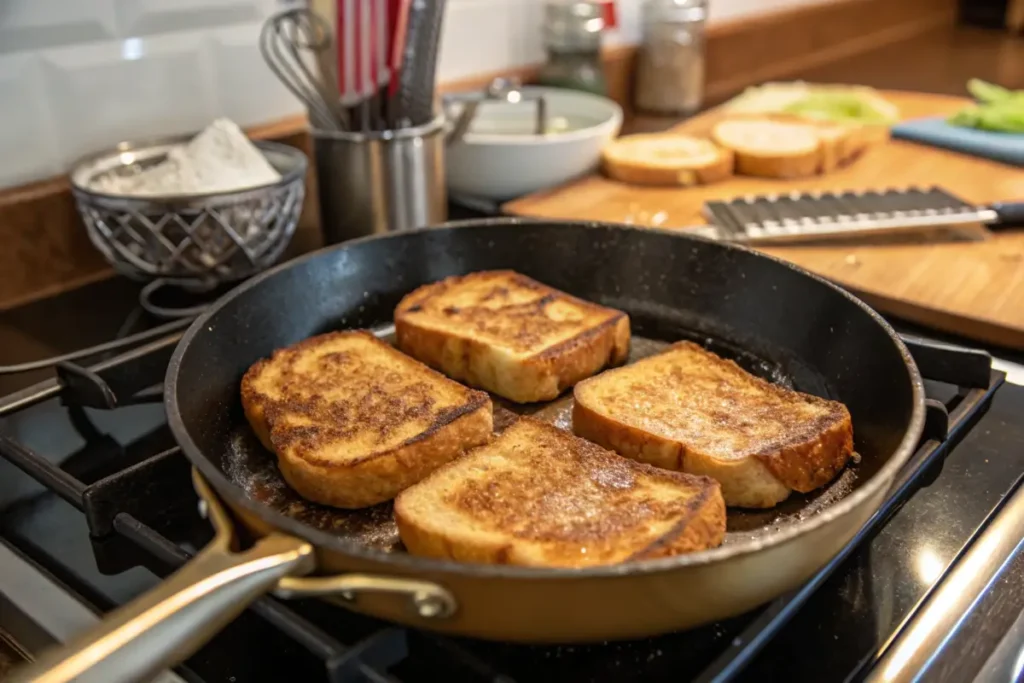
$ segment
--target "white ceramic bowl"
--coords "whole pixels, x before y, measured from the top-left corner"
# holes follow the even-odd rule
[[[460,141],[452,143],[446,150],[447,183],[450,194],[502,201],[557,185],[591,172],[598,167],[602,147],[618,134],[622,121],[622,110],[613,100],[587,93],[555,88],[527,86],[521,89],[526,95],[543,94],[547,105],[549,129],[556,128],[554,132],[535,135],[536,103],[531,101],[516,104],[494,101],[482,101],[468,130]]]

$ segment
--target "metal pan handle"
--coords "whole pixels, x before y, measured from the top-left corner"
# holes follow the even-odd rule
[[[266,537],[244,552],[232,553],[233,528],[226,512],[215,502],[206,506],[216,533],[214,540],[190,562],[150,592],[114,611],[94,629],[62,646],[45,653],[34,663],[14,672],[7,683],[64,683],[70,681],[85,683],[114,683],[145,680],[188,657],[257,598],[275,587],[283,577],[309,572],[314,566],[313,548],[308,542],[276,533]],[[205,501],[214,500],[204,480],[194,475],[196,485]]]

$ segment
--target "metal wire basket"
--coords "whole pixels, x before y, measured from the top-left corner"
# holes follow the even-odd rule
[[[173,146],[189,141],[190,135],[141,143],[122,143],[115,148],[83,159],[70,174],[72,191],[91,240],[118,272],[137,280],[160,280],[189,288],[206,289],[225,282],[240,280],[272,264],[281,255],[294,234],[304,199],[307,159],[302,152],[286,145],[262,141],[254,143],[282,177],[275,183],[242,190],[196,195],[141,197],[109,194],[90,189],[99,176],[110,174],[135,174],[162,161]]]

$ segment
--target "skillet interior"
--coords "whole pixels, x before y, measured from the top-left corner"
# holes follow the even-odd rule
[[[229,478],[251,497],[280,512],[311,526],[387,552],[404,552],[392,514],[391,502],[360,510],[344,511],[306,501],[286,484],[280,474],[273,455],[264,449],[247,424],[238,424],[234,430],[222,465]],[[765,534],[774,529],[807,516],[840,499],[853,488],[861,467],[856,464],[848,467],[826,487],[807,495],[793,495],[782,504],[770,510],[760,511],[735,508],[729,510],[726,544]],[[697,341],[720,354],[733,359],[755,374],[790,387],[796,386],[780,367],[729,345],[682,331],[664,340],[634,336],[631,347],[630,362],[664,349],[671,341],[687,338]],[[570,390],[554,401],[525,405],[518,405],[495,396],[495,432],[499,433],[520,415],[530,415],[571,432],[572,395]],[[824,377],[814,377],[815,388],[802,385],[797,388],[824,396],[832,396]],[[389,328],[377,332],[383,338],[392,341]],[[641,332],[634,323],[634,334]]]
[[[654,231],[607,226],[496,222],[473,228],[438,229],[364,241],[319,253],[249,284],[195,324],[168,371],[173,429],[183,430],[200,451],[244,495],[306,525],[331,533],[341,550],[352,550],[351,542],[390,552],[401,550],[387,504],[351,513],[308,503],[284,486],[271,456],[257,443],[242,414],[238,393],[239,380],[248,366],[274,349],[334,328],[385,328],[400,297],[417,286],[454,274],[497,268],[512,268],[579,297],[628,311],[632,321],[635,357],[652,353],[663,344],[685,338],[696,340],[758,375],[807,392],[843,401],[852,412],[858,461],[825,489],[806,496],[795,495],[770,512],[730,510],[727,545],[758,545],[782,527],[802,524],[872,479],[897,450],[908,456],[907,434],[915,420],[915,379],[890,331],[865,307],[835,288],[781,264],[746,251]],[[547,404],[510,408],[565,425],[569,397]]]

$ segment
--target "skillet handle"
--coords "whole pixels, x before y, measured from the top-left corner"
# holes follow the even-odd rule
[[[991,380],[992,358],[990,354],[982,350],[969,348],[901,333],[900,337],[911,354],[923,378],[973,388],[987,388]]]
[[[231,553],[233,537],[231,522],[203,481],[194,473],[195,484],[206,504],[216,535],[209,545],[191,561],[150,592],[110,613],[96,628],[43,655],[36,662],[14,672],[8,683],[64,683],[70,681],[85,683],[116,683],[147,680],[160,671],[186,659],[258,597],[274,588],[282,577],[311,570],[314,563],[312,547],[304,541],[278,534],[267,536],[245,552]]]

